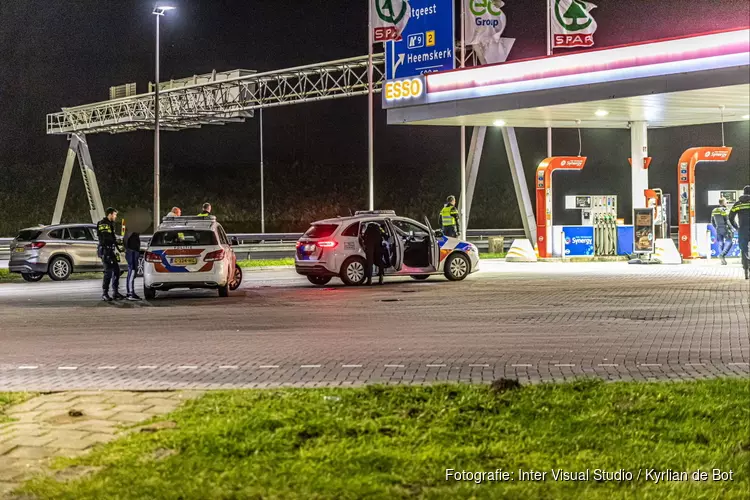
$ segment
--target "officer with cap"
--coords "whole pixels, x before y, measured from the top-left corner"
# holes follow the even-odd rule
[[[121,300],[126,298],[119,291],[119,284],[120,270],[117,255],[117,242],[115,228],[115,223],[118,213],[116,209],[112,207],[108,207],[105,212],[105,217],[97,223],[98,249],[98,256],[102,261],[104,268],[104,273],[102,287],[103,289],[102,300],[108,302],[115,300]],[[112,285],[113,296],[109,295],[110,282]]]
[[[727,265],[726,257],[732,246],[732,241],[735,229],[729,220],[729,209],[727,208],[726,199],[722,197],[719,200],[719,207],[714,208],[711,214],[711,222],[716,230],[717,236],[717,240],[719,247],[719,255],[722,265]]]
[[[730,210],[729,216],[729,220],[732,225],[738,229],[742,264],[744,272],[745,279],[750,279],[750,185],[744,186],[743,194]]]
[[[455,196],[452,195],[447,197],[446,203],[440,212],[441,227],[444,235],[450,237],[458,237],[460,232],[459,221],[459,212],[456,206],[456,201]]]

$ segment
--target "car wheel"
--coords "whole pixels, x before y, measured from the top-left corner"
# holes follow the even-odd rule
[[[345,261],[341,269],[340,277],[344,284],[350,286],[355,286],[362,285],[366,280],[365,268],[366,264],[365,260],[360,257],[351,257]]]
[[[144,286],[143,290],[144,296],[144,298],[148,300],[152,300],[156,298],[156,290],[152,288]]]
[[[308,281],[314,285],[323,286],[327,284],[331,281],[331,277],[323,276],[307,276]]]
[[[463,253],[452,253],[447,259],[445,265],[445,271],[444,271],[446,278],[452,281],[460,281],[466,278],[470,271],[470,261]]]
[[[68,258],[61,256],[53,258],[50,262],[48,268],[48,274],[51,279],[55,281],[64,281],[68,279],[72,272],[72,266]]]
[[[143,277],[144,273],[144,266],[145,264],[144,257],[142,254],[139,256],[138,263],[136,277]]]
[[[36,282],[40,281],[43,277],[45,273],[21,273],[22,278],[26,281],[29,282]]]
[[[218,289],[218,293],[219,297],[228,297],[229,295],[229,285],[224,285],[226,286],[219,286]]]
[[[411,278],[415,280],[422,281],[427,279],[431,276],[429,275],[410,275]]]
[[[229,289],[233,291],[239,288],[241,284],[243,275],[242,276],[242,271],[239,265],[235,265],[235,271],[233,279],[229,282]]]

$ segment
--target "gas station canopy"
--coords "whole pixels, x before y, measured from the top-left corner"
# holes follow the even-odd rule
[[[407,94],[385,90],[383,95],[389,124],[468,126],[548,127],[627,128],[629,122],[646,121],[649,127],[666,127],[745,120],[750,112],[750,28],[739,29],[490,65],[421,76]]]

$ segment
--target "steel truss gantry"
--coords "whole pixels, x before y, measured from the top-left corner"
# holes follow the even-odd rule
[[[160,126],[162,130],[175,131],[203,126],[242,122],[252,117],[255,109],[313,102],[368,94],[368,55],[261,73],[254,73],[219,80],[214,78],[199,83],[178,85],[160,84],[159,101]],[[119,133],[154,129],[154,92],[68,108],[47,115],[47,135],[68,135],[70,144],[53,220],[57,224],[61,217],[74,160],[78,156],[87,190],[92,221],[96,221],[103,209],[85,135],[97,133]],[[385,78],[385,54],[373,54],[373,91],[380,94]],[[468,49],[466,55],[467,66],[476,65],[476,55]]]

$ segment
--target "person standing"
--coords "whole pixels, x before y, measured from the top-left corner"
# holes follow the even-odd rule
[[[207,202],[202,205],[202,211],[197,215],[200,217],[207,217],[211,216],[212,207],[210,203]]]
[[[743,194],[730,210],[729,220],[732,225],[737,228],[742,263],[745,279],[750,279],[750,185],[744,186]]]
[[[455,196],[452,195],[447,197],[446,203],[440,212],[440,216],[442,231],[445,236],[457,238],[460,233],[459,220],[460,217],[458,209],[456,207],[456,201]]]
[[[374,222],[369,222],[366,226],[362,236],[362,245],[365,249],[366,259],[365,271],[366,283],[368,286],[372,284],[372,272],[374,264],[378,266],[378,270],[379,284],[382,285],[384,278],[383,255],[383,234],[379,224]]]
[[[722,265],[727,265],[726,256],[729,252],[732,246],[732,242],[735,229],[729,220],[729,210],[727,206],[725,198],[719,198],[719,207],[714,208],[711,214],[711,222],[716,230],[717,236],[717,240],[719,247],[719,255]]]
[[[117,255],[117,242],[115,230],[115,223],[118,213],[116,209],[112,207],[108,207],[105,212],[105,217],[97,223],[98,249],[98,255],[102,261],[104,268],[102,300],[108,302],[115,300],[121,300],[125,298],[119,291],[119,282],[120,270]],[[109,296],[109,289],[111,283],[113,295]]]
[[[136,232],[131,232],[126,234],[124,243],[126,255],[126,261],[128,266],[128,270],[126,284],[126,292],[127,300],[134,301],[138,301],[142,299],[135,293],[135,280],[137,276],[140,258],[140,234]]]

